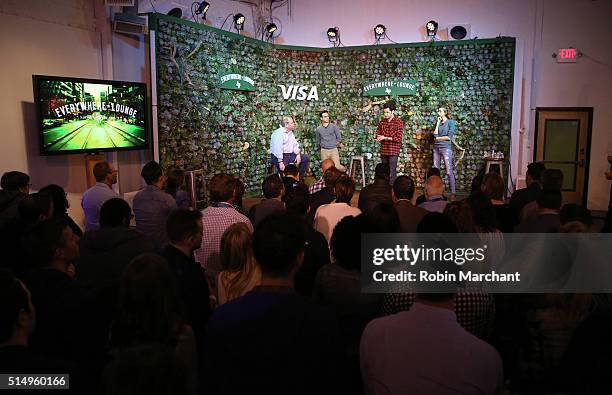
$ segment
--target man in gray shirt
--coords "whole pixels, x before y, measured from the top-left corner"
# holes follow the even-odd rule
[[[169,194],[162,190],[166,181],[162,168],[156,161],[150,161],[142,169],[141,174],[147,185],[136,194],[133,201],[133,210],[136,222],[136,229],[142,233],[152,242],[155,247],[160,248],[164,247],[168,242],[166,230],[166,221],[171,211],[177,208],[175,199]]]
[[[117,172],[109,162],[97,162],[93,169],[93,173],[96,180],[96,184],[83,193],[81,204],[84,212],[86,225],[85,230],[87,231],[99,229],[99,215],[102,205],[108,200],[120,196],[112,189],[112,185],[117,184]]]
[[[321,160],[329,159],[333,160],[335,167],[342,172],[346,171],[346,168],[340,164],[338,149],[341,145],[341,133],[338,127],[334,123],[330,123],[329,111],[325,110],[320,113],[321,121],[321,125],[316,130],[316,145],[320,148]]]

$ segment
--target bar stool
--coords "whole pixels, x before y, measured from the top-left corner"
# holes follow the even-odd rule
[[[489,157],[485,158],[486,163],[485,174],[489,173],[492,165],[495,166],[496,164],[499,168],[499,173],[503,181],[504,177],[503,164],[504,160],[502,159],[492,158]]]
[[[362,186],[364,187],[366,186],[365,165],[365,160],[364,156],[354,156],[351,158],[350,173],[351,176],[354,180],[356,175],[357,169],[357,165],[360,164],[361,166],[361,178]]]

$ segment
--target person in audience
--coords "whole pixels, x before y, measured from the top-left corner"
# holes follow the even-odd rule
[[[221,305],[227,302],[235,299],[245,294],[261,283],[261,268],[254,258],[252,240],[252,233],[245,223],[235,223],[229,227],[224,233],[221,240],[221,266],[222,270],[219,274],[217,281],[217,304]]]
[[[79,226],[68,214],[68,209],[70,205],[67,198],[67,194],[61,186],[54,184],[50,184],[40,189],[38,193],[47,194],[53,201],[53,217],[64,219],[68,224],[75,235],[79,237],[83,236],[83,232]]]
[[[152,344],[144,344],[124,349],[118,352],[114,360],[106,366],[104,373],[103,395],[193,395],[194,388],[188,388],[186,384],[188,379],[177,361],[174,348],[164,344],[154,343]]]
[[[283,201],[282,201],[285,190],[283,182],[280,176],[276,174],[273,174],[266,177],[262,183],[262,187],[264,198],[261,202],[251,207],[249,213],[249,217],[254,227],[255,227],[266,217],[275,213],[284,212],[285,208]]]
[[[555,233],[560,231],[561,224],[560,221],[559,213],[562,203],[562,196],[560,190],[542,189],[536,201],[538,206],[538,216],[527,222],[522,222],[515,228],[514,233]]]
[[[365,294],[361,292],[361,234],[369,232],[364,215],[347,216],[340,220],[334,229],[330,244],[335,263],[324,265],[318,272],[313,293],[314,300],[322,304],[334,307],[340,327],[341,337],[350,366],[351,380],[347,383],[347,387],[355,386],[357,390],[346,391],[346,393],[360,393],[361,378],[359,372],[359,341],[363,331],[368,322],[378,317],[381,305],[381,295],[373,294]]]
[[[350,177],[342,174],[335,183],[334,189],[336,198],[334,202],[320,206],[315,215],[314,228],[325,236],[329,244],[335,225],[343,218],[347,216],[356,216],[361,214],[361,210],[355,207],[351,207],[351,203],[355,190],[355,181]]]
[[[232,204],[233,208],[241,214],[248,217],[248,212],[245,208],[243,203],[243,199],[246,188],[244,183],[241,179],[237,178],[235,180],[236,184],[235,185],[233,202]]]
[[[110,296],[117,293],[121,274],[132,259],[141,254],[153,251],[154,247],[151,241],[142,234],[129,226],[132,214],[129,204],[121,198],[113,198],[106,201],[101,207],[99,220],[100,228],[96,230],[87,231],[79,241],[80,260],[78,274],[79,282],[86,288]]]
[[[339,372],[342,363],[338,340],[337,324],[333,312],[316,305],[308,298],[296,295],[293,289],[294,277],[304,258],[305,235],[301,217],[289,214],[275,214],[264,219],[256,229],[253,238],[254,253],[263,273],[261,284],[248,293],[217,308],[208,324],[205,373],[206,393],[244,394],[249,393],[286,394],[288,390],[295,394],[339,393],[338,385],[343,379]]]
[[[544,164],[536,162],[533,162],[528,165],[526,175],[526,188],[524,188],[517,190],[512,194],[509,205],[515,212],[518,217],[522,210],[525,205],[536,200],[541,189],[540,182],[541,175],[546,169]]]
[[[427,172],[425,178],[426,182],[428,178],[432,176],[437,176],[441,178],[441,173],[439,168],[435,167],[431,167]],[[416,200],[416,204],[417,206],[426,201],[427,200],[424,189],[425,189],[425,185],[423,185],[423,194],[419,195]],[[447,197],[443,195],[444,200],[447,200]]]
[[[0,271],[0,373],[5,374],[70,374],[70,383],[74,394],[75,374],[75,366],[67,361],[54,359],[34,353],[29,346],[29,339],[35,329],[36,323],[36,312],[30,292],[22,282],[6,271]]]
[[[367,214],[365,216],[368,227],[371,233],[399,233],[401,228],[399,216],[392,203],[387,202],[383,202],[378,204]]]
[[[210,302],[210,293],[203,268],[194,260],[194,251],[200,247],[203,233],[202,216],[201,212],[184,209],[177,209],[169,215],[166,226],[169,239],[169,244],[163,249],[159,251],[160,255],[166,259],[168,266],[176,281],[183,308],[185,322],[192,327],[196,335],[196,339],[201,340],[204,332],[205,325],[211,313]]]
[[[30,177],[25,173],[17,171],[10,171],[3,174],[0,180],[0,185],[2,189],[0,191],[0,229],[9,220],[18,217],[18,206],[20,201],[29,194],[30,181]]]
[[[327,170],[332,167],[335,167],[332,159],[326,159],[322,161],[321,166],[322,169],[321,176],[318,180],[309,187],[308,191],[311,195],[319,191],[325,187],[325,184],[324,175]]]
[[[358,202],[358,207],[363,213],[367,214],[378,204],[384,202],[393,204],[391,186],[389,183],[389,163],[380,163],[376,165],[374,179],[373,183],[366,186],[360,191]]]
[[[163,191],[166,180],[162,167],[156,161],[150,161],[142,168],[141,175],[147,185],[138,192],[135,196],[132,204],[136,222],[136,229],[147,237],[155,246],[164,247],[168,242],[168,237],[166,231],[166,221],[171,211],[177,208],[176,200],[171,196]]]
[[[292,164],[286,166],[282,179],[285,189],[295,186],[300,186],[305,189],[307,189],[306,183],[305,185],[303,181],[300,181],[299,178],[298,167]]]
[[[443,196],[444,192],[444,185],[441,178],[438,176],[432,176],[427,179],[424,190],[427,200],[418,206],[430,212],[437,212],[442,213],[447,203]]]
[[[51,217],[53,210],[53,201],[47,194],[33,193],[20,199],[18,206],[18,216],[8,220],[0,230],[0,245],[4,255],[2,260],[0,260],[0,266],[8,270],[19,278],[24,280],[30,268],[30,263],[26,260],[27,252],[22,244],[22,238],[28,228],[39,222]]]
[[[542,173],[541,180],[541,190],[561,191],[563,183],[563,174],[561,170],[557,169],[547,169]],[[533,201],[526,204],[520,212],[520,223],[531,221],[537,217],[539,208],[536,201]]]
[[[337,180],[342,174],[339,170],[334,167],[330,167],[324,174],[325,183],[325,187],[319,191],[311,195],[309,200],[310,204],[310,209],[307,215],[307,220],[310,224],[314,224],[314,217],[319,206],[333,202],[335,199],[335,192],[334,187]]]
[[[502,177],[497,172],[490,172],[484,176],[480,189],[488,199],[490,199],[495,215],[495,227],[504,233],[511,233],[516,225],[518,224],[518,218],[514,210],[509,205],[504,202],[503,196],[505,188]]]
[[[394,202],[394,206],[400,220],[400,231],[404,233],[415,233],[417,225],[427,213],[427,210],[412,204],[412,200],[415,192],[415,184],[413,178],[403,175],[397,177],[392,189],[392,197]]]
[[[460,326],[454,309],[455,301],[455,293],[422,293],[417,295],[414,305],[407,311],[373,320],[366,327],[361,340],[360,354],[361,368],[366,394],[398,394],[409,393],[432,394],[498,394],[503,389],[503,370],[501,358],[495,349]]]
[[[174,348],[174,356],[180,370],[184,372],[189,393],[194,393],[196,389],[197,359],[197,348],[192,328],[185,321],[181,312],[181,299],[178,292],[175,279],[165,259],[157,254],[145,253],[134,259],[128,266],[122,275],[117,313],[110,334],[110,345],[116,355],[127,348],[148,344],[162,344]]]
[[[192,204],[191,198],[188,192],[184,190],[185,186],[185,172],[179,169],[175,169],[168,172],[168,175],[165,188],[165,192],[169,194],[176,200],[176,204],[178,208],[190,208]]]
[[[477,231],[474,219],[474,215],[471,206],[467,200],[463,199],[464,200],[449,202],[446,206],[443,214],[447,216],[455,225],[458,233],[476,233]]]
[[[238,222],[244,222],[252,232],[252,225],[249,219],[245,216],[239,213],[233,206],[236,181],[234,177],[224,173],[214,174],[209,184],[210,198],[213,204],[202,211],[203,235],[200,249],[195,251],[196,259],[206,271],[207,277],[210,287],[211,294],[216,295],[215,282],[218,274],[221,269],[220,264],[220,244],[221,238],[226,229],[231,225]]]
[[[306,244],[304,254],[304,260],[294,277],[294,287],[297,294],[304,296],[312,296],[313,289],[316,276],[321,267],[330,262],[330,255],[328,243],[323,234],[314,229],[312,225],[305,219],[309,208],[308,200],[309,196],[305,190],[299,187],[294,187],[286,191],[285,196],[285,203],[287,211],[302,218],[305,229]]]
[[[582,233],[589,232],[590,228],[593,224],[591,213],[588,209],[583,206],[576,204],[564,204],[559,213],[559,217],[563,232],[570,233]]]
[[[472,209],[473,219],[474,219],[475,231],[478,233],[496,233],[500,231],[495,227],[498,222],[496,216],[496,212],[490,198],[481,191],[476,191],[469,196],[466,200]]]
[[[81,204],[85,217],[85,231],[99,229],[99,212],[104,202],[112,198],[120,197],[115,193],[111,186],[117,183],[117,172],[109,162],[99,162],[94,165],[93,172],[96,184],[83,193]]]
[[[37,327],[31,339],[32,350],[57,358],[69,360],[82,359],[81,350],[84,338],[82,315],[86,306],[84,291],[74,279],[74,268],[79,258],[78,239],[64,220],[53,218],[38,223],[28,230],[24,237],[24,246],[28,254],[29,261],[33,269],[25,282],[32,295],[32,300],[37,312]]]

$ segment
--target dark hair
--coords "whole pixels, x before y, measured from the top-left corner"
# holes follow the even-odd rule
[[[541,177],[542,173],[547,169],[543,163],[535,162],[531,162],[527,167],[527,175],[528,175],[534,180],[539,181]]]
[[[179,189],[184,186],[185,180],[184,182],[185,173],[183,170],[177,169],[173,169],[168,172],[165,190],[167,193],[176,198],[176,194]]]
[[[375,179],[382,179],[389,180],[390,176],[390,168],[388,164],[386,163],[378,163],[375,168]]]
[[[474,191],[466,200],[472,209],[474,223],[478,232],[493,232],[496,228],[496,219],[495,210],[489,198],[481,191]]]
[[[170,242],[179,243],[198,233],[199,228],[198,223],[202,219],[202,215],[200,211],[194,211],[187,209],[176,209],[169,214],[166,224],[166,229]]]
[[[17,171],[10,171],[4,173],[0,179],[0,185],[3,190],[18,190],[29,185],[30,179],[29,175],[25,173]]]
[[[548,209],[559,210],[562,205],[562,194],[560,190],[542,189],[539,194],[537,200],[536,200],[539,207]]]
[[[329,111],[327,110],[323,110],[319,112],[319,116],[322,117],[323,115],[323,114],[327,113],[329,116]]]
[[[244,182],[240,179],[235,177],[234,198],[233,204],[239,207],[243,207],[243,198],[245,191],[245,186]]]
[[[144,344],[120,350],[115,357],[106,367],[104,371],[104,394],[157,395],[175,395],[188,394],[186,374],[177,361],[175,348],[164,344],[154,343],[150,344]]]
[[[383,105],[383,109],[388,109],[392,111],[396,110],[396,106],[394,101],[388,101]]]
[[[55,184],[50,184],[40,189],[39,193],[47,195],[52,199],[53,203],[53,216],[61,216],[66,213],[69,205],[64,189],[60,186]]]
[[[288,211],[301,215],[305,215],[308,210],[309,204],[309,195],[307,190],[300,186],[294,186],[285,190],[285,194],[283,199],[287,210]]]
[[[481,188],[486,197],[490,199],[503,200],[504,190],[505,190],[504,186],[503,179],[498,173],[494,172],[490,172],[484,176],[484,178],[482,181]]]
[[[394,205],[388,202],[382,202],[375,205],[365,216],[368,227],[369,233],[395,233],[400,231],[400,220]]]
[[[432,167],[427,171],[425,179],[427,179],[432,176],[439,176],[440,178],[441,172],[440,174],[440,169],[436,167]]]
[[[415,184],[413,179],[409,176],[401,175],[403,176],[398,176],[394,182],[393,186],[393,190],[395,195],[397,199],[412,199],[414,195],[415,189]]]
[[[294,176],[299,174],[299,168],[294,164],[288,164],[285,168],[284,173],[287,175],[292,175]]]
[[[29,306],[29,298],[27,293],[18,279],[8,272],[4,270],[0,270],[0,343],[4,343],[8,341],[13,334],[15,323],[21,310],[30,311]]]
[[[576,204],[571,203],[563,205],[559,213],[560,219],[561,224],[564,225],[569,222],[576,221],[580,222],[588,226],[592,225],[593,222],[590,210],[583,206]]]
[[[50,196],[46,194],[34,193],[24,197],[19,203],[18,208],[19,217],[28,224],[32,224],[40,220],[42,216],[48,215],[53,202]]]
[[[150,185],[158,181],[163,174],[163,169],[160,164],[155,161],[150,161],[146,164],[145,164],[141,171],[141,176],[144,180],[147,185]]]
[[[324,173],[323,177],[324,181],[326,187],[333,187],[335,184],[337,180],[342,174],[336,167],[332,167],[328,169]]]
[[[213,202],[227,202],[231,200],[233,196],[235,188],[235,178],[231,175],[224,173],[219,173],[214,175],[211,179],[209,183],[210,197]]]
[[[417,233],[457,233],[457,228],[451,219],[447,216],[441,213],[437,212],[428,212],[422,219],[417,226]]]
[[[132,216],[132,212],[128,203],[124,200],[120,198],[112,198],[104,202],[100,210],[99,221],[101,227],[111,227],[128,226]]]
[[[560,191],[562,187],[563,183],[563,172],[558,169],[546,169],[542,174],[541,179],[542,189],[556,190]]]
[[[344,217],[334,228],[330,241],[330,248],[332,256],[336,259],[336,263],[342,267],[349,270],[360,270],[361,264],[361,234],[366,232],[367,222],[365,215],[362,214],[356,217],[349,216]]]
[[[302,218],[293,214],[287,213],[271,215],[262,220],[255,230],[253,237],[254,254],[257,261],[260,265],[263,273],[275,277],[286,277],[294,267],[296,260],[299,255],[305,249],[305,234],[304,223]]]
[[[475,233],[476,229],[474,221],[474,217],[472,209],[468,202],[465,200],[450,202],[445,206],[444,213],[455,225],[459,233]]]
[[[64,231],[68,226],[65,220],[57,218],[52,218],[39,222],[27,230],[24,236],[23,242],[24,248],[27,252],[30,259],[30,265],[33,267],[46,267],[53,262],[57,250],[66,246],[67,242],[64,236]]]
[[[262,184],[262,188],[264,196],[266,199],[276,198],[280,196],[284,186],[283,182],[279,175],[275,174],[271,174],[265,178]]]
[[[106,176],[111,173],[111,166],[108,162],[102,161],[104,162],[99,162],[94,165],[93,170],[93,175],[97,182],[99,182],[103,181]]]
[[[470,193],[475,193],[473,192],[481,191],[482,186],[484,177],[485,176],[479,173],[472,178],[471,184]]]
[[[350,205],[351,200],[353,197],[355,190],[355,184],[354,180],[350,177],[346,175],[341,175],[336,182],[334,187],[336,202],[341,203],[346,203]]]
[[[182,324],[180,302],[174,278],[165,259],[158,255],[151,253],[146,253],[138,256],[131,261],[125,269],[121,277],[117,314],[111,330],[111,344],[116,347],[127,347],[147,343],[159,343],[171,345],[176,345],[176,335]]]

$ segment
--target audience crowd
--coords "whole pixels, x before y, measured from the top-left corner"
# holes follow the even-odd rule
[[[400,174],[391,186],[389,165],[377,164],[373,183],[363,188],[354,207],[355,182],[327,160],[322,163],[322,177],[308,188],[299,178],[299,169],[287,166],[282,176],[271,174],[262,183],[263,200],[247,209],[243,206],[244,183],[231,174],[215,174],[208,183],[209,206],[199,212],[184,189],[184,173],[172,170],[168,175],[156,161],[147,162],[140,173],[147,185],[136,194],[131,205],[112,190],[118,174],[108,162],[97,163],[92,171],[97,183],[83,194],[84,230],[68,215],[69,204],[63,187],[52,184],[30,194],[30,176],[16,171],[3,173],[0,194],[0,231],[2,247],[0,278],[0,374],[70,374],[70,393],[97,394],[477,394],[562,394],[610,393],[607,379],[612,371],[612,297],[600,294],[491,294],[481,290],[450,290],[445,294],[402,289],[386,294],[361,293],[361,235],[367,233],[472,233],[494,245],[507,233],[593,232],[593,219],[585,206],[562,203],[563,172],[534,162],[527,168],[527,186],[506,198],[504,181],[498,173],[481,174],[473,181],[470,195],[462,199],[445,196],[445,186],[436,168],[429,171],[418,198],[414,179]]]

